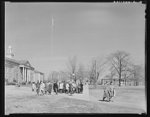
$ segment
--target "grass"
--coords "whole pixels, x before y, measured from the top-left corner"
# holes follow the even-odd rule
[[[53,95],[36,96],[36,93],[31,91],[31,88],[27,87],[6,86],[5,89],[5,112],[6,114],[13,113],[142,113],[146,111],[145,106],[145,98],[144,91],[145,93],[144,87],[122,87],[116,88],[116,92],[117,92],[116,96],[113,100],[113,102],[105,102],[97,101],[101,99],[102,99],[103,92],[102,88],[94,89],[90,89],[89,93],[91,97],[92,96],[95,97],[96,101],[90,101],[82,100],[71,98],[64,97],[58,94],[58,95],[53,94]]]

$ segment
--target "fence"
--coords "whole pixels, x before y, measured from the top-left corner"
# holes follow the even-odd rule
[[[143,80],[131,79],[120,79],[120,82],[121,86],[134,86],[145,85],[145,82]],[[101,79],[101,85],[103,85],[107,82],[111,82],[115,85],[119,85],[119,79]]]

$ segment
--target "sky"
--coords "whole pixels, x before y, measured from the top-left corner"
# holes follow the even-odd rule
[[[78,64],[89,65],[93,57],[101,56],[105,56],[118,50],[123,50],[130,54],[135,63],[139,64],[144,63],[145,57],[145,5],[141,3],[76,3],[57,3],[53,2],[43,3],[26,3],[17,3],[5,2],[5,54],[9,45],[11,45],[13,52],[15,56],[14,58],[18,60],[28,60],[33,67],[38,70],[42,72],[47,76],[49,72],[54,70],[58,71],[67,69],[66,65],[69,57],[76,56]],[[52,23],[52,18],[53,20],[53,26]]]

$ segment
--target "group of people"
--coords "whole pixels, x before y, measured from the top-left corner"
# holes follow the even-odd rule
[[[106,82],[105,85],[104,90],[103,99],[101,100],[105,101],[105,98],[107,102],[108,100],[108,102],[112,100],[111,99],[115,96],[115,89],[113,85],[112,86],[112,82]]]
[[[68,81],[70,82],[62,81],[56,81],[52,83],[53,82],[44,82],[40,81],[42,82],[36,82],[38,83],[33,82],[32,85],[32,91],[35,91],[37,94],[38,95],[51,94],[53,91],[55,94],[62,93],[69,94],[71,95],[75,93],[83,93],[83,83],[80,81],[74,82],[76,81]],[[115,89],[113,85],[112,86],[112,82],[106,82],[104,88],[104,92],[102,100],[105,101],[105,100],[109,102],[115,95]]]
[[[80,81],[74,82],[76,81],[67,81],[69,82],[63,81],[56,81],[52,83],[53,82],[41,82],[43,81],[39,82],[39,80],[37,83],[33,82],[32,85],[32,91],[36,91],[37,95],[51,94],[52,92],[52,91],[56,94],[60,93],[64,93],[72,95],[74,93],[82,93],[83,91],[83,83]]]

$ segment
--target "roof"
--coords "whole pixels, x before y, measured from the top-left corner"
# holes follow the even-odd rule
[[[20,65],[23,65],[28,66],[33,68],[29,62],[28,60],[19,60]]]
[[[19,60],[19,63],[21,64],[25,64],[29,61],[25,60]]]
[[[19,65],[20,63],[16,60],[11,58],[5,57],[5,61],[10,61]]]
[[[6,62],[7,61],[10,61],[15,63],[19,65],[23,65],[27,66],[31,68],[35,68],[33,67],[32,67],[28,60],[16,60],[11,58],[5,57]]]
[[[45,74],[39,71],[35,70],[33,70],[37,73],[43,74]]]

